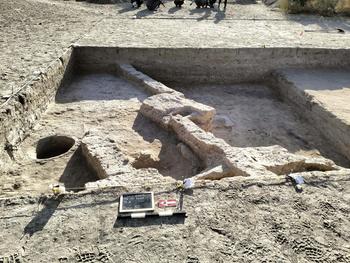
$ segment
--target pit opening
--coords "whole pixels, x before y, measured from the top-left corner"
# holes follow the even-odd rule
[[[37,144],[36,151],[36,158],[39,159],[46,159],[56,157],[61,155],[67,152],[72,148],[76,141],[72,138],[67,136],[61,136],[53,135],[55,136],[51,136],[40,139]]]
[[[22,95],[18,95],[18,100],[21,104],[23,107],[25,104],[25,97]]]

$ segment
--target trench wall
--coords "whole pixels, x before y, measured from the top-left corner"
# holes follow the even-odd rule
[[[5,158],[2,154],[3,150],[7,150],[19,143],[23,140],[30,130],[40,118],[46,109],[48,105],[54,98],[57,90],[64,81],[68,81],[71,78],[74,64],[74,56],[72,56],[72,49],[68,49],[63,55],[51,63],[46,69],[15,92],[5,103],[1,105],[0,112],[0,145],[1,147],[0,156],[3,161]]]
[[[350,54],[350,49],[328,49],[300,48],[240,48],[236,49],[214,48],[197,49],[191,48],[125,48],[111,47],[75,46],[75,52],[77,59],[77,65],[80,70],[85,71],[112,70],[116,62],[123,64],[127,63],[131,64],[138,69],[148,75],[164,83],[174,82],[219,83],[248,82],[261,81],[273,70],[281,68],[296,67],[310,68],[315,67],[335,67],[350,66],[350,61],[348,58]]]
[[[287,77],[281,72],[276,71],[271,75],[271,86],[275,88],[286,102],[292,105],[294,110],[303,118],[319,130],[322,135],[333,144],[335,148],[349,160],[350,160],[350,131],[349,120],[345,120],[333,112],[329,110],[325,106],[312,96],[306,92],[299,89],[293,83],[289,82]]]

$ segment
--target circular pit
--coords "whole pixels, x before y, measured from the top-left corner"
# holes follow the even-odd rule
[[[63,136],[53,135],[55,136],[51,136],[40,139],[37,144],[36,151],[36,158],[39,159],[47,159],[59,156],[67,152],[72,148],[76,141],[72,138],[67,136]]]

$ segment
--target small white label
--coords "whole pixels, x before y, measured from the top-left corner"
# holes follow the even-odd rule
[[[145,218],[146,217],[146,213],[131,213],[131,218]]]
[[[171,210],[167,211],[163,211],[159,212],[159,216],[172,216],[173,215],[173,211],[169,211]]]

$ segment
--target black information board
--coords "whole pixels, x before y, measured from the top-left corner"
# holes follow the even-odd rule
[[[131,193],[123,194],[120,198],[120,207],[119,212],[136,212],[149,211],[153,211],[154,209],[154,199],[153,192],[147,192],[143,193]]]

